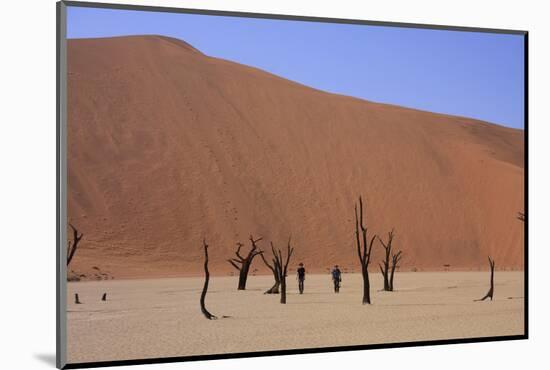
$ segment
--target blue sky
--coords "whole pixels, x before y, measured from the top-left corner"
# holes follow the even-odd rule
[[[357,97],[373,101],[400,105],[425,110],[475,118],[510,127],[524,129],[524,36],[499,34],[306,22],[121,10],[68,7],[67,34],[69,38],[80,38],[143,34],[157,34],[175,37],[184,40],[208,55],[256,67],[318,89]]]

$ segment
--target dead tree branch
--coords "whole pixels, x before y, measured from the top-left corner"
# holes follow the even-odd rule
[[[491,302],[493,300],[494,290],[494,270],[495,264],[494,260],[492,260],[490,256],[488,257],[490,268],[491,273],[490,278],[490,288],[488,292],[483,298],[474,301],[483,301],[488,298],[490,298]]]
[[[396,267],[398,267],[398,263],[399,263],[402,257],[402,251],[400,251],[396,254],[392,255],[392,264],[390,276],[390,282],[389,280],[390,286],[390,290],[393,291],[394,289],[394,275]]]
[[[271,288],[264,292],[264,294],[279,294],[280,281],[279,276],[275,268],[275,260],[271,260],[273,264],[270,264],[267,260],[264,255],[264,253],[261,253],[260,256],[262,259],[265,265],[272,271],[274,278],[274,284]],[[274,249],[273,243],[271,242],[272,249]]]
[[[291,257],[294,250],[291,246],[291,241],[289,237],[287,246],[287,250],[286,259],[283,264],[283,257],[282,253],[280,249],[276,250],[272,242],[272,251],[274,258],[274,267],[277,274],[279,278],[280,284],[280,295],[281,293],[280,302],[282,304],[286,304],[286,278],[288,269],[288,265]]]
[[[205,298],[207,293],[209,282],[210,275],[208,268],[208,245],[204,239],[203,241],[203,245],[205,257],[204,266],[205,276],[205,280],[202,291],[200,299],[200,303],[201,311],[207,319],[212,320],[217,319],[217,317],[213,315],[206,309],[205,304]]]
[[[364,226],[363,217],[363,205],[362,198],[359,196],[359,216],[358,214],[357,203],[355,206],[355,231],[357,252],[361,265],[361,269],[363,280],[363,297],[362,304],[371,304],[370,293],[370,285],[368,273],[368,267],[370,263],[373,243],[377,236],[375,235],[371,237],[370,242],[368,240],[368,229]]]
[[[69,224],[69,225],[73,231],[73,239],[72,244],[69,240],[68,244],[67,249],[67,266],[69,265],[73,258],[78,247],[78,243],[79,243],[83,236],[83,234],[79,234],[76,228],[71,224]]]
[[[385,258],[381,265],[379,263],[380,270],[383,276],[384,282],[384,291],[393,291],[393,283],[395,270],[401,258],[402,251],[398,251],[395,255],[392,250],[392,244],[394,237],[394,228],[388,234],[388,240],[386,244],[382,239],[378,237],[378,239],[385,251]],[[390,258],[391,260],[391,266],[390,263]]]

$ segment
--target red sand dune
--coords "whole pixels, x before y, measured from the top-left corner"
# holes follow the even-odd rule
[[[498,268],[523,268],[523,223],[515,218],[518,211],[523,211],[524,187],[524,132],[480,121],[381,104],[319,91],[250,67],[206,56],[182,41],[158,36],[138,36],[112,38],[68,40],[68,205],[69,219],[85,236],[70,269],[93,279],[95,266],[116,278],[188,275],[202,273],[202,240],[205,236],[210,246],[212,274],[228,274],[233,268],[225,261],[233,255],[236,241],[247,243],[248,235],[263,236],[262,248],[268,250],[268,240],[283,248],[290,234],[295,248],[294,265],[303,260],[309,270],[323,271],[335,263],[357,271],[358,265],[354,242],[353,207],[359,193],[365,198],[368,230],[385,237],[390,228],[396,228],[395,247],[404,251],[401,269],[441,269],[445,263],[456,269],[487,269],[487,255],[493,255]],[[372,269],[375,273],[383,250],[377,242]],[[252,267],[266,272],[259,256]]]

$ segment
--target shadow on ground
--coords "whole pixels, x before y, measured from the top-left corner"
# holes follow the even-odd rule
[[[56,356],[57,355],[49,353],[51,354],[34,354],[34,357],[40,361],[44,363],[53,367],[57,366],[56,365]]]

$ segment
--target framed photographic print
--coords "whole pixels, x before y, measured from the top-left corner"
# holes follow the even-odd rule
[[[528,338],[527,221],[527,31],[369,21],[65,1],[58,3],[58,55],[57,68],[58,142],[57,367],[71,368],[504,340]]]

